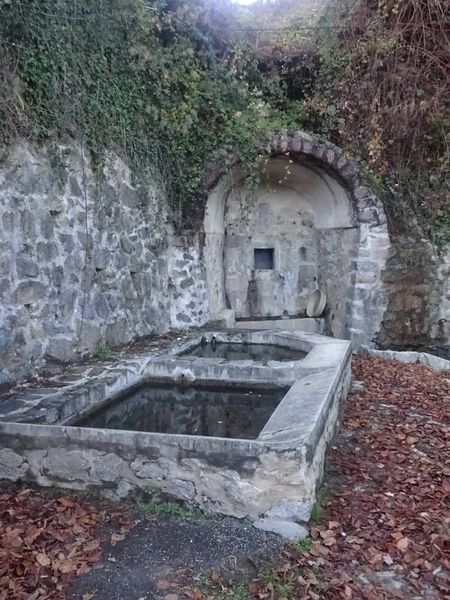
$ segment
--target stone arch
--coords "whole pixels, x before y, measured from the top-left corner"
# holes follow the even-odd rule
[[[318,286],[326,291],[329,300],[327,330],[335,336],[352,339],[356,345],[371,344],[380,327],[386,304],[381,279],[390,248],[386,219],[381,203],[370,189],[362,184],[358,167],[344,156],[341,150],[330,143],[317,140],[305,132],[283,133],[273,137],[266,150],[266,160],[262,175],[271,182],[266,190],[259,189],[257,204],[249,209],[250,215],[247,221],[239,216],[238,195],[243,186],[243,175],[238,163],[210,192],[206,206],[203,225],[205,237],[204,259],[208,285],[210,315],[213,320],[225,318],[229,324],[253,311],[258,318],[266,310],[271,318],[278,316],[292,316],[291,311],[300,310],[310,287]],[[281,237],[288,242],[277,254],[299,262],[299,276],[295,274],[296,264],[288,271],[278,260],[278,274],[260,274],[257,282],[249,264],[250,254],[266,235],[269,244],[279,245]],[[250,276],[252,289],[266,285],[269,294],[277,298],[278,305],[265,306],[260,292],[257,309],[249,307],[253,292],[248,290]],[[316,273],[314,277],[314,256],[306,263],[298,258],[298,239],[303,236],[314,238],[309,254],[316,255]],[[289,212],[294,208],[302,222],[298,224]],[[277,235],[275,223],[284,225],[283,234]],[[239,256],[244,256],[241,273],[237,263]],[[270,286],[277,276],[279,280],[276,288]]]

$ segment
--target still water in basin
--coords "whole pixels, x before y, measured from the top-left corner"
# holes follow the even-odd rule
[[[259,434],[286,392],[286,388],[269,387],[259,388],[205,386],[201,385],[180,386],[157,384],[143,384],[80,420],[75,425],[83,427],[89,427],[191,435],[211,436],[242,439],[255,439]]]
[[[263,363],[270,361],[294,361],[302,359],[306,356],[306,352],[276,345],[245,343],[225,343],[219,342],[215,343],[210,342],[203,343],[184,353],[184,355],[194,356],[202,358],[219,358],[229,360],[251,360]]]

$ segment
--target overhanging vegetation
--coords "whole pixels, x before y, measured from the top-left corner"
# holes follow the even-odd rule
[[[106,149],[115,150],[130,162],[138,182],[145,183],[145,178],[159,176],[166,187],[176,218],[180,218],[182,205],[188,208],[202,198],[205,163],[215,161],[225,172],[238,153],[247,169],[250,184],[255,180],[263,142],[274,130],[303,128],[330,139],[361,162],[371,183],[382,193],[393,229],[402,230],[417,228],[441,246],[450,240],[449,181],[450,76],[448,69],[450,29],[447,3],[442,0],[384,0],[378,4],[367,0],[330,7],[321,19],[314,3],[303,13],[293,0],[261,1],[244,10],[226,0],[151,0],[110,0],[101,3],[90,0],[0,0],[0,138],[5,144],[18,135],[51,143],[68,136],[78,138],[100,162]]]

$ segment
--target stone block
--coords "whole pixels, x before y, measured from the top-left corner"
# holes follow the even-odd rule
[[[279,147],[280,147],[281,152],[285,153],[289,150],[291,138],[286,134],[282,134],[280,137]]]
[[[304,131],[299,130],[297,131],[296,131],[294,135],[294,139],[299,139],[303,141],[308,141],[312,143],[314,140],[312,136]]]
[[[59,309],[61,314],[64,318],[68,318],[73,314],[74,310],[75,303],[77,296],[77,290],[70,288],[65,288],[61,293],[59,303]]]
[[[311,151],[312,156],[321,161],[324,157],[327,149],[326,147],[327,146],[314,144]]]
[[[340,172],[341,176],[348,180],[353,180],[357,177],[359,173],[359,169],[355,163],[349,162],[348,162],[346,166],[340,170]]]
[[[39,359],[42,355],[42,349],[43,347],[41,341],[35,340],[26,344],[22,353],[26,361],[35,361]]]
[[[368,200],[369,199],[365,198],[357,201],[356,205],[358,213],[359,213],[368,207]]]
[[[379,220],[378,211],[374,208],[365,208],[358,211],[357,217],[359,222],[366,223],[373,223],[378,226]]]
[[[124,480],[120,480],[117,484],[115,488],[103,490],[102,493],[103,496],[110,499],[114,501],[121,500],[125,499],[132,494],[135,490],[134,486],[129,483],[128,481]]]
[[[114,482],[121,478],[121,469],[125,463],[120,457],[113,453],[109,453],[94,459],[91,471],[92,476],[106,482]]]
[[[185,279],[180,283],[180,287],[183,289],[185,289],[193,286],[195,283],[194,279],[191,277],[189,277]]]
[[[370,272],[378,273],[379,271],[379,267],[378,263],[372,261],[366,260],[357,260],[352,263],[352,267],[359,271]]]
[[[178,269],[183,269],[189,265],[189,262],[185,260],[176,260],[175,263],[175,267]]]
[[[73,237],[71,234],[67,234],[63,233],[65,234],[59,234],[59,239],[63,247],[64,251],[68,254],[69,254],[73,251],[75,246],[74,242]]]
[[[57,336],[49,340],[46,350],[46,357],[51,360],[58,362],[66,363],[73,359],[74,353],[73,342],[71,338],[63,336]]]
[[[39,265],[31,258],[24,256],[20,256],[16,258],[16,266],[17,274],[19,278],[32,277],[36,277],[39,273]]]
[[[94,243],[93,237],[91,233],[87,233],[84,231],[80,231],[78,232],[77,233],[77,237],[82,246],[84,250],[92,250]]]
[[[35,215],[29,210],[24,210],[20,212],[20,217],[19,221],[21,230],[25,238],[29,239],[35,237]]]
[[[70,176],[69,179],[69,185],[70,193],[74,196],[81,198],[83,195],[82,189],[78,181],[75,176]]]
[[[59,253],[58,247],[55,242],[39,242],[37,245],[37,256],[40,261],[47,263],[57,257]]]
[[[89,302],[87,302],[83,307],[82,313],[84,320],[91,321],[95,321],[96,315],[94,306]]]
[[[114,267],[118,270],[120,270],[124,268],[127,264],[127,256],[120,250],[116,250],[113,255],[114,261]]]
[[[311,501],[304,501],[288,500],[287,499],[281,501],[268,512],[265,516],[275,519],[307,523],[309,521],[313,505]]]
[[[127,273],[122,280],[120,288],[123,296],[127,301],[137,298],[137,294],[132,277]]]
[[[0,370],[0,393],[2,393],[6,391],[12,387],[14,385],[15,381],[14,377],[11,374],[4,370]]]
[[[50,448],[47,455],[42,461],[41,471],[45,476],[56,478],[63,481],[73,481],[78,480],[85,481],[88,477],[88,471],[90,467],[89,453],[82,450],[64,450],[60,448]]]
[[[354,276],[355,285],[356,284],[371,284],[375,283],[378,279],[378,275],[374,272],[356,271],[351,274],[352,278]]]
[[[102,319],[107,319],[111,313],[109,305],[106,298],[104,294],[98,293],[95,297],[94,302],[95,310],[98,317]]]
[[[168,473],[168,466],[162,461],[150,461],[147,459],[139,457],[131,462],[130,467],[135,473],[138,478],[145,479],[156,480],[160,480],[166,477]]]
[[[134,248],[132,243],[131,243],[127,237],[122,237],[120,241],[120,245],[122,249],[126,254],[130,254],[132,253]]]
[[[359,186],[355,189],[354,193],[355,199],[358,201],[370,198],[371,194],[371,192],[367,187],[363,186]]]
[[[15,220],[15,216],[13,212],[4,212],[2,216],[2,222],[4,230],[8,233],[12,233],[14,229]]]
[[[185,313],[177,313],[176,316],[176,320],[177,320],[179,324],[191,324],[192,322],[192,320],[190,316]]]
[[[349,165],[349,161],[343,156],[341,156],[336,163],[336,168],[340,171],[341,171]]]
[[[290,149],[292,152],[296,153],[301,151],[302,149],[302,139],[298,137],[294,137],[291,142]]]
[[[194,500],[196,492],[195,485],[190,481],[178,479],[168,479],[168,486],[167,491],[171,494],[175,495],[176,497],[188,502],[192,502]]]
[[[106,292],[105,297],[111,310],[111,311],[115,312],[117,308],[119,305],[119,299],[116,293],[107,293]]]
[[[0,355],[5,355],[9,353],[13,348],[13,341],[12,332],[6,327],[2,326],[0,329]]]
[[[127,186],[123,186],[120,191],[119,194],[121,204],[130,208],[137,208],[139,204],[139,198],[137,193],[134,189]]]
[[[131,335],[128,329],[127,322],[126,318],[122,318],[111,324],[107,326],[105,334],[105,340],[107,344],[114,347],[129,341]]]
[[[356,301],[365,301],[370,295],[370,288],[360,286],[356,286],[354,292],[354,297]],[[352,312],[352,309],[350,305],[350,309]]]
[[[9,279],[7,278],[4,278],[0,279],[0,298],[2,298],[6,300],[9,296],[11,292],[11,283]]]
[[[6,479],[10,481],[17,481],[24,476],[28,468],[28,465],[23,456],[19,455],[11,449],[7,448],[2,448],[0,451],[0,479]]]
[[[309,531],[304,527],[292,521],[274,518],[261,518],[254,521],[254,526],[258,529],[274,533],[290,541],[298,541],[304,539],[309,536]]]
[[[95,351],[97,347],[100,343],[102,339],[102,333],[99,324],[93,321],[84,320],[81,329],[81,333],[79,345],[79,350],[91,352]],[[113,345],[110,340],[105,342],[109,345]]]
[[[302,146],[303,152],[308,155],[312,153],[313,145],[312,141],[306,140],[304,142],[303,140]]]
[[[53,286],[59,290],[61,289],[63,281],[64,275],[64,270],[62,266],[58,265],[57,266],[53,266],[50,271],[50,281]]]
[[[5,256],[0,256],[0,276],[5,275],[9,275],[11,262],[10,258]],[[1,246],[0,250],[2,250]],[[3,255],[3,250],[2,253]]]
[[[40,222],[40,228],[41,234],[43,238],[48,240],[52,238],[53,234],[53,220],[50,214],[45,214],[41,217]]]
[[[20,283],[15,292],[15,301],[19,304],[26,305],[34,303],[39,301],[45,298],[47,292],[46,288],[42,282],[36,281],[25,281]]]
[[[333,165],[333,164],[335,160],[336,156],[335,152],[331,149],[327,149],[329,150],[326,150],[324,157],[329,165]]]

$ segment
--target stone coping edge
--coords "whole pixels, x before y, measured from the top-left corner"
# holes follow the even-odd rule
[[[450,361],[425,352],[410,351],[376,350],[365,346],[361,346],[358,351],[359,355],[364,356],[384,358],[390,360],[396,360],[405,363],[412,363],[421,364],[430,368],[437,372],[442,372],[450,369]]]

